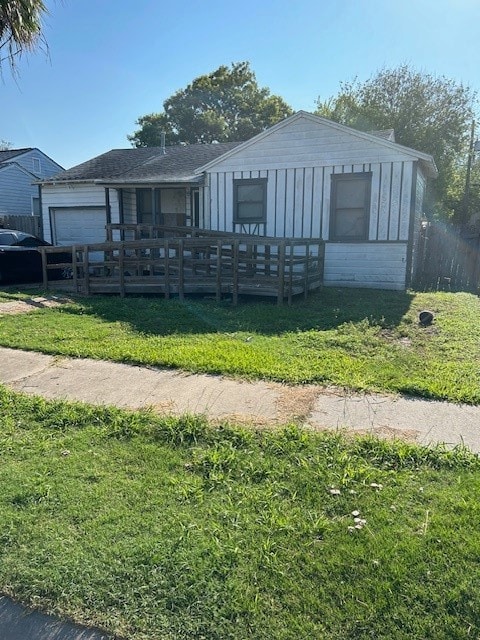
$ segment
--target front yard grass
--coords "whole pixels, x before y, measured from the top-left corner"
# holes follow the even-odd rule
[[[478,563],[480,543],[479,458],[463,450],[443,451],[365,438],[348,440],[339,435],[310,433],[289,427],[279,431],[248,431],[226,426],[211,428],[200,418],[165,419],[148,414],[55,402],[18,395],[0,387],[0,591],[28,604],[98,626],[132,640],[210,640],[389,639],[467,639],[480,636]]]
[[[30,294],[25,291],[17,291],[13,289],[11,291],[7,290],[0,290],[0,304],[10,302],[21,300],[27,300],[31,298],[31,294]]]
[[[62,355],[95,358],[250,378],[260,378],[291,383],[333,384],[353,389],[401,392],[433,398],[470,403],[480,403],[480,299],[476,296],[463,293],[414,293],[345,289],[325,289],[306,300],[296,300],[292,306],[278,307],[269,302],[245,302],[234,308],[229,301],[218,303],[212,300],[167,300],[156,298],[95,297],[79,299],[60,308],[40,310],[29,314],[0,318],[0,345]],[[418,314],[423,309],[433,310],[436,322],[430,327],[419,327]]]

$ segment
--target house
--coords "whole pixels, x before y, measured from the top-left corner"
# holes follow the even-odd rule
[[[39,188],[35,183],[41,179],[47,178],[63,170],[63,167],[54,161],[41,151],[35,148],[0,150],[0,216],[5,215],[40,215],[40,205]]]
[[[57,244],[90,243],[105,240],[105,225],[110,222],[197,226],[210,230],[293,238],[322,238],[325,242],[324,281],[326,285],[404,289],[409,283],[427,179],[436,177],[437,171],[432,156],[395,143],[391,132],[364,133],[305,112],[299,112],[246,142],[113,150],[42,182],[42,212],[45,238]]]

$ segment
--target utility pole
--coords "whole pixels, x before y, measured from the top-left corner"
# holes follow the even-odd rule
[[[476,121],[472,120],[470,141],[468,155],[466,176],[464,194],[462,206],[462,220],[461,220],[464,224],[468,223],[469,217],[469,208],[470,188],[470,184],[471,170],[474,152],[475,126],[475,122]]]

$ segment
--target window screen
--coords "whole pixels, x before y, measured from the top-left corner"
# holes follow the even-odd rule
[[[368,240],[368,229],[370,201],[371,173],[358,174],[336,175],[332,176],[331,234],[331,240],[355,241]]]
[[[266,179],[250,179],[246,180],[234,180],[234,223],[251,223],[264,222],[266,218]]]

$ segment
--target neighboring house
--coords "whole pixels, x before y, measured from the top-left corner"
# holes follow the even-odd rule
[[[105,224],[109,222],[199,226],[206,229],[280,237],[321,238],[326,242],[324,281],[328,285],[403,289],[408,286],[426,182],[438,174],[432,156],[395,143],[391,132],[364,133],[305,112],[299,112],[246,142],[116,150],[106,153],[56,176],[42,183],[43,222],[45,238],[59,244],[90,243],[105,240]]]
[[[40,208],[39,189],[35,182],[41,179],[47,178],[63,170],[61,166],[38,149],[34,148],[0,150],[0,215],[40,215]]]

